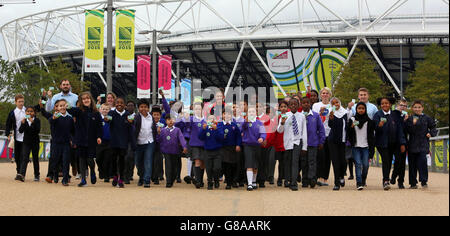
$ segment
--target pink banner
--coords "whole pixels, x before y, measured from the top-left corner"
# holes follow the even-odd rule
[[[159,88],[163,87],[166,98],[170,98],[171,97],[171,93],[170,93],[172,85],[171,83],[172,77],[172,73],[171,75],[172,69],[172,56],[170,55],[161,55],[160,57],[159,55],[159,60],[158,75],[159,73],[158,80]]]
[[[150,99],[150,94],[151,78],[150,74],[151,72],[151,60],[150,56],[144,55],[138,55],[137,60],[137,98],[139,99],[146,98]]]

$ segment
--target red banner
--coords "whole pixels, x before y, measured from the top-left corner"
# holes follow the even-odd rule
[[[166,97],[166,98],[170,99],[171,97],[172,77],[172,56],[170,55],[161,55],[160,57],[159,55],[159,60],[158,75],[159,73],[158,80],[158,84],[159,84],[158,88],[162,88]]]
[[[150,99],[150,94],[151,94],[150,90],[151,84],[151,60],[150,56],[146,55],[138,55],[137,60],[137,98],[140,99],[145,98]]]

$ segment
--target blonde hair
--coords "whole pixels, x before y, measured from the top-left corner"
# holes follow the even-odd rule
[[[332,90],[330,89],[331,88],[325,87],[320,90],[320,95],[324,90],[327,91],[330,95],[331,98],[332,96]]]

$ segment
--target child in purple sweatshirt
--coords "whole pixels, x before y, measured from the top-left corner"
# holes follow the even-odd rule
[[[243,136],[242,141],[245,159],[245,167],[247,170],[247,176],[248,186],[247,190],[250,191],[257,188],[256,183],[256,179],[258,171],[258,162],[261,155],[261,145],[265,141],[266,137],[265,129],[263,123],[257,119],[257,113],[255,107],[248,107],[248,116],[245,117],[245,122],[243,125],[242,130]]]
[[[158,134],[157,139],[160,145],[160,149],[165,159],[166,179],[167,182],[166,185],[167,188],[171,188],[176,178],[177,164],[177,159],[181,152],[181,148],[183,148],[182,152],[185,154],[188,152],[186,142],[182,133],[180,129],[174,126],[175,121],[169,114],[165,116],[167,127],[164,128],[158,127]]]

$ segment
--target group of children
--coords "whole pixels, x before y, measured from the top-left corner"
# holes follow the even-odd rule
[[[274,184],[274,169],[278,160],[278,185],[297,191],[299,182],[305,187],[326,186],[332,163],[334,175],[334,191],[345,186],[345,177],[349,161],[345,154],[351,149],[351,156],[355,163],[357,190],[366,188],[369,163],[377,149],[381,156],[383,164],[383,187],[386,191],[398,180],[399,188],[404,188],[404,180],[407,151],[409,166],[409,183],[413,189],[417,188],[417,171],[420,176],[419,180],[423,187],[427,187],[428,175],[426,156],[429,151],[429,138],[437,134],[435,121],[423,113],[423,102],[415,101],[412,105],[412,115],[407,114],[407,101],[401,100],[396,109],[391,109],[395,103],[392,98],[382,98],[378,100],[381,111],[369,102],[367,89],[359,89],[359,103],[352,101],[345,109],[338,98],[332,98],[331,90],[325,88],[319,93],[312,91],[305,97],[295,96],[284,99],[275,107],[252,101],[239,101],[233,104],[225,104],[222,90],[217,93],[214,101],[206,104],[199,101],[194,103],[189,111],[168,104],[162,93],[162,105],[150,105],[147,100],[139,100],[136,113],[134,102],[128,103],[111,93],[106,96],[106,101],[103,105],[99,96],[97,103],[88,91],[80,94],[76,107],[71,107],[65,99],[56,100],[53,111],[47,112],[43,101],[38,106],[24,108],[24,97],[18,94],[15,99],[17,108],[8,115],[7,134],[14,130],[17,171],[16,180],[24,182],[29,156],[32,151],[35,170],[35,181],[39,181],[39,164],[38,159],[40,122],[35,113],[41,112],[51,125],[51,157],[49,161],[49,173],[45,180],[49,183],[58,183],[61,171],[63,176],[62,185],[69,186],[70,151],[74,149],[79,160],[80,188],[88,185],[86,177],[90,176],[91,185],[97,183],[95,160],[98,166],[99,178],[109,183],[112,178],[112,186],[122,188],[132,180],[135,166],[139,177],[138,185],[149,189],[151,184],[159,185],[165,171],[166,188],[172,188],[175,182],[181,182],[181,158],[186,156],[188,175],[184,179],[186,183],[193,184],[197,190],[206,186],[208,190],[220,188],[220,182],[225,176],[226,189],[245,187],[249,191],[265,187],[265,181]],[[394,170],[391,177],[392,158],[395,157]],[[207,182],[203,183],[205,169]]]

